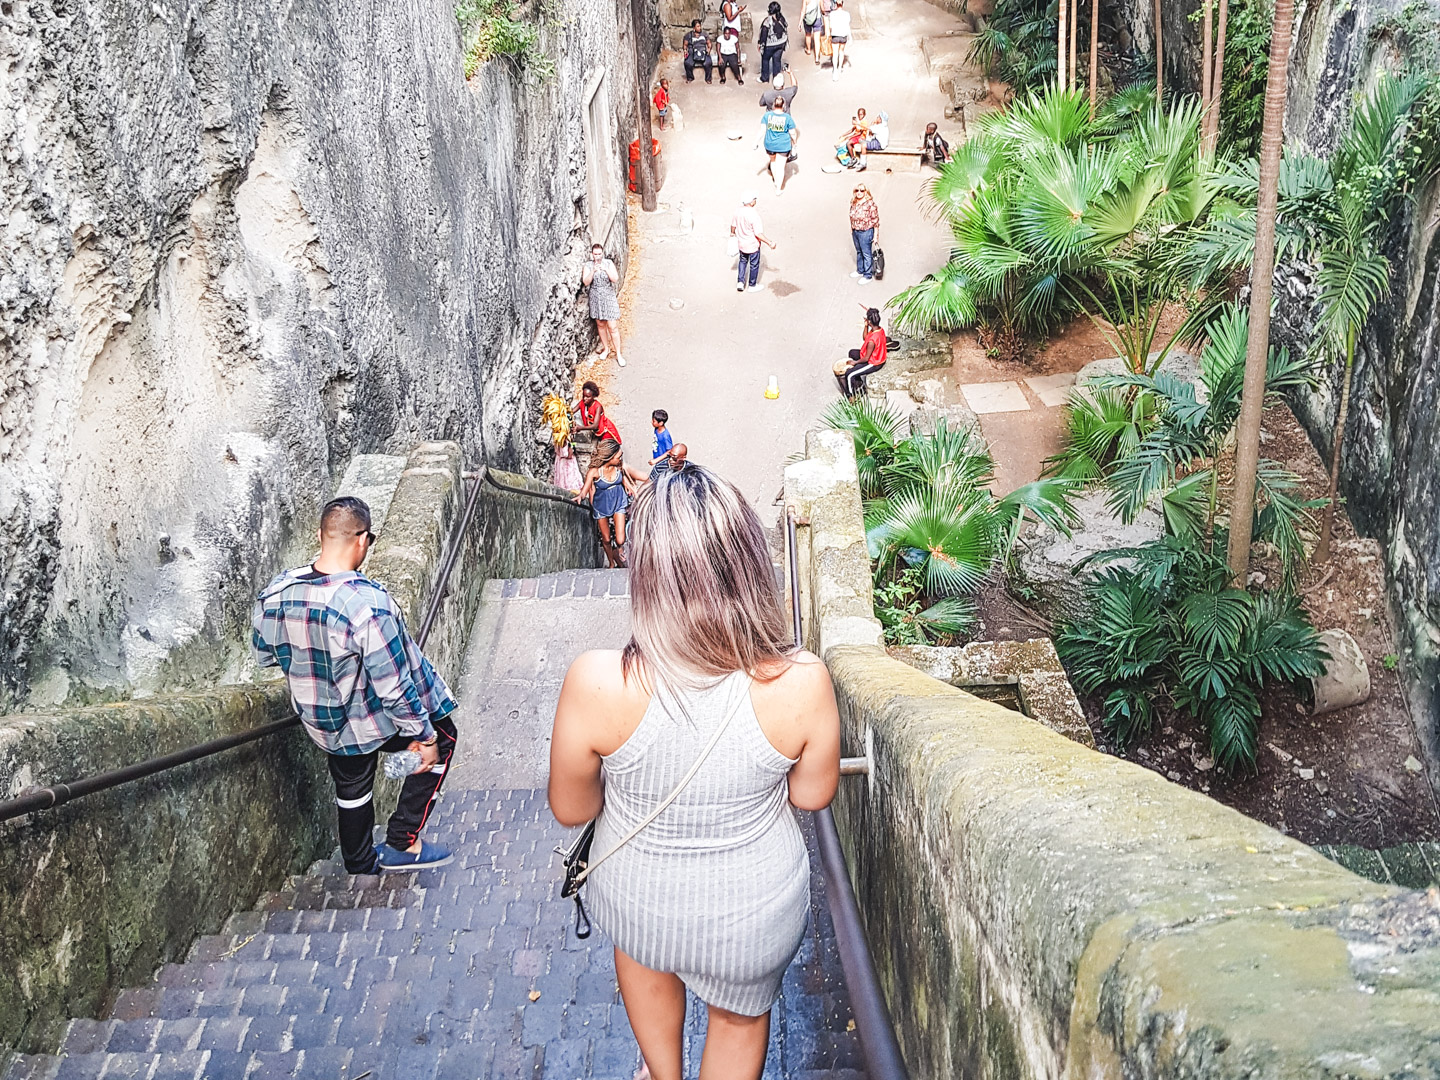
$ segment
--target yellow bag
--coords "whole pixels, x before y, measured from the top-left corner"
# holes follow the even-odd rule
[[[819,42],[819,53],[821,56],[828,57],[833,55],[833,46],[829,36],[821,35]]]

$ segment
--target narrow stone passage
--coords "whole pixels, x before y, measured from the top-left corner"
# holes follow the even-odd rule
[[[425,835],[454,850],[454,863],[434,871],[352,878],[337,864],[323,861],[251,910],[231,916],[222,933],[198,939],[186,963],[164,966],[152,986],[122,991],[106,1020],[72,1020],[59,1055],[22,1057],[5,1073],[5,1080],[180,1080],[312,1080],[631,1080],[640,1059],[615,982],[613,949],[598,929],[586,942],[574,937],[574,905],[558,897],[560,847],[570,836],[550,815],[539,767],[564,670],[579,651],[621,644],[628,632],[625,572],[585,570],[487,585],[462,686],[465,750]],[[859,1080],[861,1062],[807,815],[801,819],[812,853],[811,922],[774,1013],[765,1080]],[[698,1076],[705,1010],[692,996],[686,1043],[686,1077]],[[467,786],[467,776],[530,777],[524,785]],[[529,667],[508,667],[519,651],[533,657]],[[509,671],[510,682],[491,682],[495,671]]]

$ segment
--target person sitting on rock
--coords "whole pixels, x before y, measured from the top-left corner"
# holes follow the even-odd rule
[[[932,164],[938,167],[948,162],[950,155],[948,143],[938,131],[937,124],[931,122],[926,127],[922,147],[922,164],[928,159]]]
[[[888,351],[888,338],[881,324],[881,314],[878,308],[870,307],[866,311],[861,348],[849,350],[848,359],[837,365],[834,371],[842,393],[850,400],[865,393],[867,376],[880,369],[886,362]]]

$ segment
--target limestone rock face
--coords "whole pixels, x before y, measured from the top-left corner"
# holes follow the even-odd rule
[[[0,215],[7,227],[0,267],[0,711],[38,685],[36,703],[119,694],[237,673],[245,661],[219,645],[239,638],[254,590],[287,558],[304,557],[316,514],[354,453],[403,452],[423,438],[461,441],[467,459],[535,470],[545,452],[527,439],[542,392],[562,386],[590,328],[579,286],[580,256],[593,234],[625,265],[623,144],[633,136],[636,37],[647,66],[658,45],[658,26],[628,26],[629,6],[578,0],[544,34],[557,74],[548,85],[501,58],[464,80],[461,36],[450,0],[395,5],[367,0],[239,0],[223,5],[170,0],[153,5],[17,4],[1,18]]]
[[[1105,505],[1105,492],[1087,492],[1077,497],[1072,504],[1081,521],[1068,538],[1041,524],[1016,544],[1017,579],[1048,604],[1049,614],[1056,623],[1077,618],[1086,611],[1082,592],[1091,572],[1080,569],[1081,564],[1096,553],[1113,548],[1134,547],[1160,538],[1163,533],[1163,522],[1159,512],[1147,507],[1134,523],[1126,524]]]

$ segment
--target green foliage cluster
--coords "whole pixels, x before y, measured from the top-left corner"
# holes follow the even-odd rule
[[[1058,30],[1058,6],[1050,0],[998,0],[973,39],[966,59],[985,73],[1008,84],[1017,95],[1040,89],[1055,76],[1057,57],[1055,41]]]
[[[1107,435],[1075,441],[1076,414],[1072,412],[1071,443],[1054,465],[1060,474],[1100,480],[1109,495],[1108,504],[1124,521],[1134,521],[1147,506],[1159,506],[1166,535],[1153,545],[1103,552],[1095,561],[1105,567],[1087,588],[1088,616],[1058,628],[1056,647],[1080,689],[1104,695],[1104,721],[1122,743],[1149,730],[1156,700],[1164,695],[1208,725],[1213,758],[1225,770],[1253,764],[1260,716],[1260,692],[1266,680],[1291,681],[1320,672],[1320,643],[1294,592],[1294,576],[1304,556],[1301,534],[1319,503],[1298,497],[1299,478],[1276,461],[1261,460],[1257,488],[1256,538],[1272,545],[1284,569],[1282,588],[1266,593],[1234,587],[1224,557],[1224,529],[1218,518],[1221,478],[1215,463],[1238,422],[1248,334],[1248,310],[1232,304],[1210,326],[1201,364],[1202,401],[1194,386],[1162,373],[1115,376],[1100,387],[1108,406],[1079,415],[1140,417],[1120,440]],[[1274,348],[1268,355],[1266,390],[1272,397],[1311,384],[1311,364]]]
[[[932,212],[948,223],[954,240],[949,264],[892,298],[896,327],[904,332],[957,329],[978,323],[987,330],[992,347],[1012,358],[1022,357],[1032,341],[1083,309],[1110,325],[1138,326],[1159,313],[1156,292],[1170,286],[1157,283],[1151,270],[1205,212],[1213,194],[1199,149],[1199,107],[1188,100],[1163,109],[1131,90],[1112,96],[1092,122],[1085,94],[1052,90],[1018,99],[1007,110],[985,117],[976,135],[958,148],[925,195]]]
[[[951,429],[941,420],[933,435],[900,436],[904,422],[887,408],[864,397],[835,403],[823,417],[829,427],[847,432],[854,438],[869,550],[875,574],[876,613],[891,644],[935,643],[965,632],[975,621],[974,595],[1011,550],[1026,512],[1065,532],[1074,518],[1066,498],[1071,482],[1052,478],[1027,485],[999,499],[987,489],[995,466],[985,442],[968,429]]]
[[[465,43],[464,74],[467,79],[472,78],[483,64],[494,58],[501,57],[545,82],[554,77],[556,61],[544,51],[541,23],[523,18],[518,0],[462,0],[455,9]]]
[[[1264,103],[1273,21],[1273,0],[1230,0],[1226,23],[1226,40],[1220,104],[1220,151],[1234,157],[1258,157],[1263,123]]]

